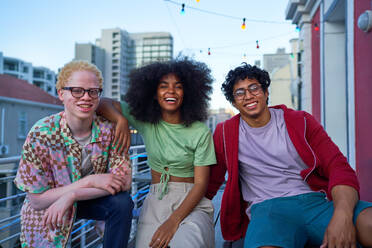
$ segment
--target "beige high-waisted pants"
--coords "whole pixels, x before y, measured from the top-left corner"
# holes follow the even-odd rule
[[[150,186],[150,190],[143,204],[139,218],[136,239],[136,248],[148,248],[153,235],[157,229],[179,206],[193,187],[193,183],[168,182],[168,193],[166,193],[161,200],[157,199],[161,192],[161,184],[154,184]],[[214,248],[215,244],[213,217],[214,208],[211,201],[204,197],[188,216],[182,221],[178,228],[169,245],[172,248]]]

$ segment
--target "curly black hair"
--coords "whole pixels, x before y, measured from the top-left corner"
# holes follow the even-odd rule
[[[246,63],[242,63],[242,65],[232,70],[230,70],[225,79],[225,81],[222,85],[221,89],[226,98],[230,103],[234,103],[233,89],[234,85],[240,80],[249,79],[255,79],[259,82],[261,86],[263,91],[266,92],[271,82],[268,72],[255,66],[252,66]]]
[[[138,120],[153,123],[158,123],[161,118],[161,110],[158,101],[156,100],[157,88],[161,78],[166,75],[172,73],[177,76],[183,85],[184,95],[180,111],[183,124],[187,126],[196,121],[203,121],[207,119],[210,96],[212,92],[212,87],[213,79],[211,75],[211,71],[205,63],[195,61],[186,57],[163,62],[157,62],[132,70],[129,76],[129,87],[124,99],[128,104],[130,108],[130,113]]]

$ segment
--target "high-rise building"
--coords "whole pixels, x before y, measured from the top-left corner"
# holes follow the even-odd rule
[[[56,81],[56,76],[54,72],[48,68],[44,67],[35,67],[30,63],[17,58],[7,57],[3,56],[2,52],[0,52],[0,74],[4,74],[12,76],[26,81],[37,86],[43,90],[51,95],[57,96],[55,87]]]
[[[78,60],[85,60],[89,61],[97,66],[101,71],[104,77],[104,72],[105,66],[104,61],[105,63],[105,52],[103,49],[96,45],[89,43],[75,43],[75,59]]]
[[[139,66],[150,63],[156,61],[165,61],[170,60],[173,56],[173,38],[170,33],[164,32],[154,32],[152,33],[131,33],[130,37],[134,42],[134,50],[135,66]]]
[[[75,59],[82,59],[87,60],[96,65],[103,72],[104,80],[104,89],[103,96],[118,100],[122,100],[128,86],[128,77],[129,73],[133,68],[156,61],[164,61],[172,59],[173,55],[173,38],[170,33],[163,32],[131,33],[119,28],[103,29],[101,33],[101,38],[97,39],[96,44],[79,44],[75,45]],[[101,55],[97,56],[102,51],[98,49],[104,50],[104,59]],[[93,50],[96,56],[92,56]]]

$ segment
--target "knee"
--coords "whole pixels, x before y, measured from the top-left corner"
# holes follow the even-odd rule
[[[364,209],[359,215],[357,218],[357,222],[356,222],[358,231],[359,230],[364,230],[364,229],[368,230],[372,230],[372,207],[371,207]]]

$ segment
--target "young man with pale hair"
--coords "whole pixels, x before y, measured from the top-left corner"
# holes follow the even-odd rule
[[[94,115],[102,89],[102,77],[100,71],[93,65],[84,61],[73,61],[64,66],[58,76],[57,88],[59,99],[64,103],[64,111],[47,117],[38,121],[31,129],[24,144],[17,175],[14,182],[19,189],[27,193],[21,212],[21,247],[66,247],[75,219],[92,219],[105,221],[104,247],[127,247],[131,224],[133,204],[129,192],[131,181],[131,167],[128,157],[117,154],[113,145],[114,133],[114,125],[102,117]]]

